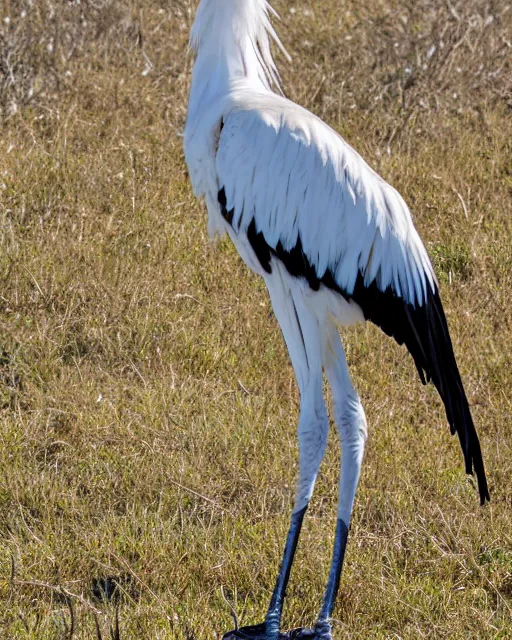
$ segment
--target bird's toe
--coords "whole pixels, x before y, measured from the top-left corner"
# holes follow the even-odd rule
[[[315,630],[311,629],[298,628],[293,630],[289,631],[287,636],[288,640],[316,640]]]
[[[230,631],[225,634],[224,635],[222,640],[266,640],[265,629],[265,623],[261,623],[261,624],[249,626],[242,627],[236,630]]]
[[[245,626],[229,632],[224,635],[222,640],[268,640],[268,636],[266,633],[266,626],[264,622],[256,625]],[[278,640],[281,640],[281,633]]]
[[[229,632],[224,635],[222,640],[274,640],[274,637],[270,638],[266,631],[266,627],[265,623],[255,625],[247,626]],[[280,632],[278,636],[275,640],[315,640],[316,638],[315,631],[311,629],[298,628],[287,632]]]

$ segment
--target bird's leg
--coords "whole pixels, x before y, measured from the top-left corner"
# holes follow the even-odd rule
[[[299,475],[296,498],[280,568],[271,600],[264,623],[243,628],[225,635],[225,640],[291,640],[297,638],[314,638],[314,633],[299,629],[295,630],[289,634],[280,633],[280,623],[287,586],[303,520],[315,483],[319,467],[325,451],[328,429],[328,417],[322,393],[321,369],[316,379],[311,379],[306,388],[302,389],[300,414],[298,430],[299,440]]]
[[[330,621],[339,585],[347,542],[351,513],[359,479],[367,432],[366,418],[358,396],[351,383],[342,345],[336,328],[332,327],[329,336],[329,340],[324,361],[325,370],[333,393],[335,420],[340,437],[342,453],[341,458],[341,470],[339,492],[338,516],[332,561],[327,585],[315,630],[317,640],[331,640],[331,626]]]
[[[278,634],[285,594],[298,541],[303,520],[307,507],[307,505],[298,511],[293,511],[282,559],[276,582],[266,617],[266,630],[271,639]]]
[[[273,273],[266,280],[274,311],[283,333],[294,369],[301,396],[301,405],[298,429],[299,445],[299,476],[295,503],[281,564],[274,590],[264,623],[226,634],[223,639],[272,640],[295,640],[301,638],[314,638],[314,632],[301,629],[297,629],[289,633],[279,633],[280,622],[287,585],[304,515],[311,497],[320,464],[325,451],[328,431],[328,417],[322,390],[323,375],[322,370],[323,343],[317,317],[305,305],[301,291],[297,284],[280,274],[279,265],[275,264]]]
[[[286,589],[302,523],[307,507],[313,491],[319,467],[325,451],[328,429],[328,417],[322,393],[322,379],[320,370],[319,375],[310,381],[310,385],[302,391],[301,408],[298,430],[300,452],[299,463],[299,475],[296,499],[280,569],[266,618],[266,629],[268,640],[278,639],[279,628]]]
[[[348,527],[343,518],[338,518],[335,537],[333,555],[328,581],[321,608],[315,628],[315,639],[320,640],[331,640],[331,625],[330,620],[334,606],[339,585],[347,541],[348,535]]]

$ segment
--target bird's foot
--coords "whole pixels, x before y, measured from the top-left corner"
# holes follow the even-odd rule
[[[297,628],[288,632],[286,636],[288,640],[315,640],[317,636],[315,635],[315,631],[312,629]]]
[[[266,623],[260,623],[260,624],[242,627],[236,630],[230,631],[223,635],[222,640],[268,640],[268,637],[266,633]],[[281,640],[281,634],[278,639]]]
[[[266,632],[266,627],[265,623],[261,623],[261,624],[243,627],[237,630],[228,632],[224,635],[222,640],[315,640],[316,636],[314,630],[310,629],[297,628],[288,632],[280,632],[276,639],[270,638]]]
[[[320,618],[317,622],[315,626],[314,633],[314,638],[317,640],[332,640],[331,629],[331,625],[329,620],[324,618]]]

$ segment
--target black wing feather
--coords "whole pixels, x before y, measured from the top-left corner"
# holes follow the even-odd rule
[[[474,425],[453,350],[446,319],[437,287],[432,291],[429,287],[426,299],[421,306],[414,306],[405,302],[389,288],[384,292],[380,291],[375,282],[365,287],[363,274],[359,274],[352,297],[361,307],[366,319],[371,321],[400,344],[405,344],[413,358],[423,383],[432,381],[439,393],[444,404],[451,432],[458,435],[465,460],[465,469],[468,474],[476,473],[481,504],[490,499],[479,440]]]

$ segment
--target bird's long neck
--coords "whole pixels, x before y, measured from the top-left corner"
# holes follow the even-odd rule
[[[227,94],[238,81],[248,81],[254,89],[270,90],[272,82],[278,84],[278,73],[270,51],[269,39],[273,38],[280,44],[269,20],[268,13],[270,7],[265,0],[201,0],[191,35],[191,46],[198,52],[193,72],[189,104],[189,116],[202,107]]]

